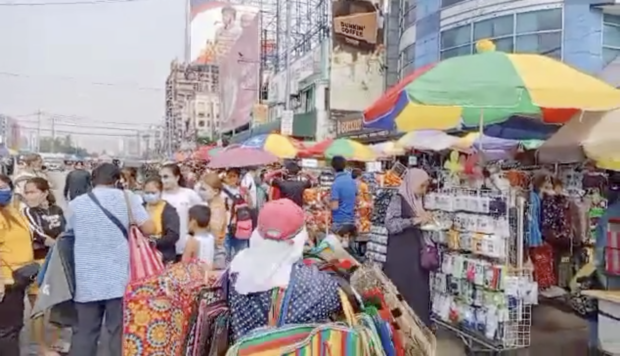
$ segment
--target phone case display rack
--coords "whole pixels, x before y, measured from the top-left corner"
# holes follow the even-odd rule
[[[432,225],[423,227],[438,247],[440,259],[440,267],[430,275],[433,320],[439,325],[454,332],[462,339],[469,354],[478,351],[498,354],[503,351],[524,348],[530,346],[531,305],[536,303],[537,285],[533,282],[531,269],[524,266],[526,200],[514,190],[502,193],[460,188],[448,188],[427,194],[424,204],[427,210],[432,212],[435,221]]]

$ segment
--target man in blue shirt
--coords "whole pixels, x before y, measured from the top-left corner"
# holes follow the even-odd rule
[[[331,188],[330,206],[332,211],[332,230],[340,235],[339,231],[346,227],[351,228],[352,232],[347,230],[348,233],[353,233],[355,226],[355,211],[357,191],[357,185],[350,173],[345,172],[346,164],[346,158],[339,156],[335,156],[330,163],[335,172],[335,176],[333,184]]]

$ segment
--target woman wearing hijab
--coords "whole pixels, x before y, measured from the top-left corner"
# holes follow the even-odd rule
[[[422,198],[428,188],[430,177],[423,169],[410,169],[406,172],[398,191],[391,200],[386,213],[385,225],[388,232],[388,244],[384,271],[396,286],[414,312],[427,326],[431,326],[430,317],[431,304],[430,299],[429,271],[422,267],[420,258],[425,242],[421,226],[432,221],[432,215],[424,210]]]
[[[257,227],[250,239],[249,247],[239,252],[232,261],[230,267],[230,288],[229,305],[231,313],[233,337],[236,340],[254,330],[268,325],[268,317],[273,293],[280,290],[290,294],[290,302],[284,324],[317,323],[327,321],[331,315],[342,310],[338,292],[338,283],[328,274],[320,271],[314,266],[307,266],[302,263],[302,255],[308,236],[305,226],[303,210],[288,198],[267,202],[259,213]]]

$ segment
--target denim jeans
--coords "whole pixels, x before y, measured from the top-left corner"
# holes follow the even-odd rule
[[[228,232],[225,239],[225,247],[228,258],[229,261],[233,259],[236,254],[244,249],[249,247],[249,239],[238,239],[233,236]]]
[[[24,307],[25,289],[21,288],[15,288],[7,285],[4,297],[0,303],[0,356],[20,356],[20,332],[24,323],[23,312],[24,314]]]

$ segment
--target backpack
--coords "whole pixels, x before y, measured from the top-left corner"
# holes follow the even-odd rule
[[[229,210],[231,213],[231,220],[229,226],[229,232],[236,238],[245,240],[249,239],[253,231],[255,223],[254,222],[254,213],[245,200],[240,194],[234,194],[225,188],[223,190],[233,203]],[[240,192],[246,192],[242,187]]]

